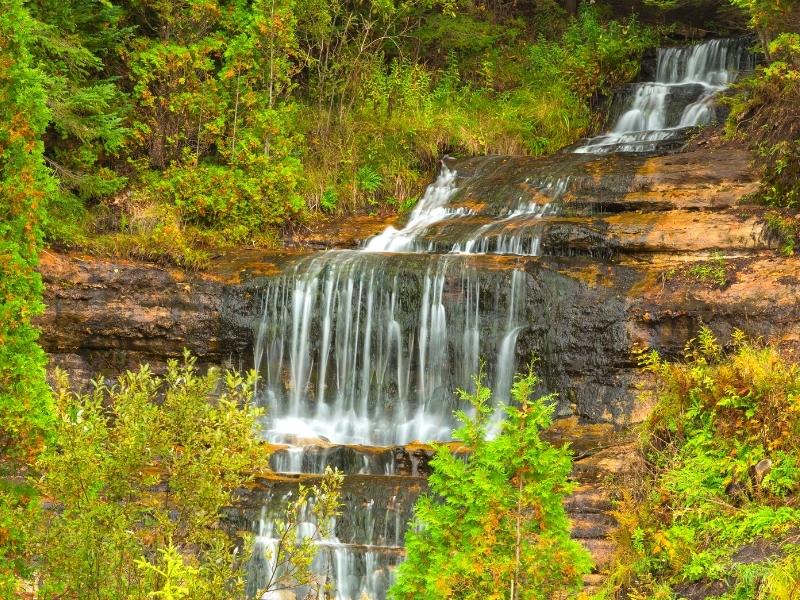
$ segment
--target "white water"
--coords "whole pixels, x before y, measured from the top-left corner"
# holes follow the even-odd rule
[[[380,234],[370,239],[365,246],[363,250],[375,252],[400,252],[409,251],[418,236],[434,224],[450,218],[471,215],[471,211],[461,208],[455,209],[447,207],[447,203],[457,191],[456,182],[457,171],[449,169],[443,162],[441,170],[435,182],[428,186],[425,193],[412,211],[406,225],[399,230],[390,225]]]
[[[752,67],[751,58],[740,40],[718,39],[688,47],[662,48],[658,53],[655,81],[636,84],[624,110],[611,130],[607,133],[589,140],[574,152],[581,153],[634,152],[657,149],[657,143],[679,139],[687,128],[709,124],[714,118],[713,97],[732,83],[741,71]]]
[[[320,549],[313,562],[314,582],[291,590],[282,589],[293,584],[291,577],[287,577],[287,563],[277,552],[285,531],[284,515],[270,501],[262,510],[257,526],[254,553],[249,564],[248,593],[251,597],[259,592],[262,600],[285,600],[310,597],[329,598],[333,600],[384,600],[394,575],[394,569],[401,556],[403,523],[397,522],[396,517],[389,522],[389,514],[400,515],[394,506],[388,506],[382,523],[377,521],[374,514],[374,501],[359,508],[362,513],[357,545],[343,543],[337,538],[335,517],[328,525],[330,533],[322,538],[313,511],[313,498],[302,507],[296,534],[296,543],[312,538]],[[329,585],[334,592],[330,595],[316,595]],[[291,495],[285,495],[276,506],[281,506],[291,501]]]
[[[263,293],[263,310],[256,338],[255,360],[263,379],[258,394],[268,406],[270,439],[279,443],[291,436],[312,443],[316,441],[343,444],[397,445],[416,440],[448,440],[453,425],[454,391],[457,387],[469,388],[481,356],[499,356],[509,335],[520,329],[524,290],[517,270],[498,275],[493,283],[492,298],[483,299],[481,273],[456,257],[436,256],[389,272],[382,256],[364,252],[332,251],[297,264],[293,272],[269,281]],[[493,379],[510,382],[516,365],[510,358],[489,365]],[[508,398],[508,389],[496,389],[496,401]]]
[[[348,473],[394,476],[395,467],[392,452],[364,453],[341,445],[395,446],[414,441],[450,440],[454,409],[459,407],[453,392],[458,387],[469,389],[482,357],[486,359],[489,381],[498,404],[507,401],[517,362],[517,342],[526,327],[527,275],[523,270],[485,271],[472,264],[474,254],[540,255],[542,218],[557,214],[572,181],[564,176],[524,182],[547,197],[544,203],[520,201],[499,210],[481,225],[473,210],[455,205],[460,183],[457,171],[444,165],[437,179],[430,185],[402,228],[391,227],[366,242],[361,251],[330,251],[300,261],[281,276],[269,278],[262,291],[262,313],[256,328],[254,361],[262,376],[257,395],[268,408],[268,439],[291,445],[273,455],[272,468],[284,473],[321,473],[328,464],[343,465]],[[664,49],[659,52],[656,81],[638,85],[611,132],[590,141],[576,152],[640,151],[679,135],[686,128],[712,120],[711,97],[732,81],[746,60],[740,44],[722,40],[685,48]],[[345,511],[358,515],[358,534],[337,536],[317,540],[320,552],[313,566],[319,578],[332,584],[336,600],[384,600],[397,562],[407,518],[394,495],[385,506],[351,499]],[[277,548],[276,522],[281,514],[265,507],[257,524],[257,554]],[[256,555],[248,579],[252,592],[276,570],[276,564]],[[440,241],[430,235],[436,228],[462,226],[461,234]],[[265,600],[303,599],[308,589],[264,595]],[[316,531],[310,516],[300,528],[300,537]],[[503,413],[497,409],[492,423],[498,427]]]
[[[498,407],[492,425],[498,428],[516,368],[516,341],[525,327],[526,274],[517,269],[488,274],[469,264],[467,257],[450,254],[423,256],[409,252],[431,224],[444,219],[456,219],[465,213],[448,209],[447,203],[456,191],[456,172],[445,167],[413,212],[406,228],[386,231],[362,251],[332,251],[299,261],[291,271],[267,281],[262,293],[262,314],[257,326],[254,359],[262,376],[257,395],[268,408],[268,440],[292,445],[273,456],[272,466],[281,473],[322,472],[327,464],[344,465],[347,472],[392,476],[395,466],[391,452],[362,454],[335,444],[386,446],[450,439],[454,423],[453,411],[460,406],[454,393],[457,388],[470,389],[482,357],[486,357],[488,375]],[[332,584],[337,600],[384,600],[399,558],[407,518],[393,497],[381,520],[373,517],[374,501],[346,509],[357,513],[362,524],[356,540],[318,539],[319,553],[312,568],[319,578]],[[503,229],[517,219],[536,219],[551,210],[550,206],[521,203],[509,208],[493,229],[481,229],[472,236],[471,244],[497,243],[494,251],[524,253],[522,237],[502,236]],[[263,512],[258,525],[257,548],[248,579],[253,592],[276,571],[276,562],[265,559],[277,549],[275,514]],[[304,599],[307,589],[264,595],[264,600]],[[567,185],[552,180],[541,186],[561,194]],[[396,254],[385,255],[368,250],[377,245]],[[306,534],[315,530],[310,522],[300,528]],[[530,255],[539,251],[537,240],[531,242]]]

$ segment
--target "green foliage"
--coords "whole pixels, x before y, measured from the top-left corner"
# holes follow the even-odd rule
[[[797,597],[800,592],[800,552],[796,545],[788,547],[786,556],[772,565],[763,576],[763,584],[758,594],[759,600],[790,600]]]
[[[220,527],[220,510],[231,503],[231,493],[249,480],[253,467],[266,459],[254,433],[259,413],[250,403],[253,379],[211,370],[202,377],[195,370],[194,359],[187,357],[182,365],[172,360],[163,379],[152,374],[145,365],[137,373],[128,373],[112,388],[98,382],[88,396],[70,392],[65,376],[59,373],[56,398],[57,446],[42,455],[38,467],[44,475],[33,484],[61,510],[43,512],[41,521],[30,532],[38,565],[36,576],[39,598],[75,597],[104,599],[148,597],[151,591],[162,591],[176,583],[159,574],[157,566],[166,561],[173,575],[180,554],[183,585],[190,585],[189,597],[224,598],[226,586],[241,587],[232,542]],[[138,568],[136,559],[154,564],[152,569]]]
[[[460,411],[457,415],[463,425],[453,434],[470,452],[466,458],[460,457],[445,446],[438,447],[431,463],[433,471],[429,479],[431,494],[421,497],[415,507],[415,517],[406,535],[407,559],[399,568],[390,596],[395,599],[480,598],[526,598],[547,599],[579,590],[582,577],[591,567],[586,550],[570,539],[570,525],[563,506],[563,498],[573,488],[568,481],[571,464],[568,448],[557,449],[540,438],[540,431],[550,425],[553,408],[553,396],[530,399],[538,381],[531,370],[526,376],[517,378],[511,391],[516,406],[506,407],[507,417],[498,436],[492,440],[486,439],[493,413],[490,403],[491,392],[477,376],[475,394],[460,392],[462,399],[470,402],[474,409],[474,417]]]
[[[30,483],[59,510],[46,510],[28,529],[36,560],[35,583],[38,599],[75,597],[98,600],[160,598],[236,599],[245,597],[243,565],[252,544],[234,540],[222,525],[222,510],[233,503],[233,493],[252,480],[253,473],[267,464],[268,454],[256,435],[261,411],[251,404],[255,373],[246,377],[213,369],[200,376],[191,357],[186,355],[182,364],[171,360],[163,377],[155,376],[147,366],[126,374],[112,387],[96,381],[93,392],[85,395],[70,391],[65,375],[58,373],[56,400],[57,444],[42,455],[37,466],[42,475]],[[287,538],[280,550],[300,581],[310,578],[309,567],[316,549],[308,539]],[[320,498],[320,517],[329,519],[338,510],[341,476],[331,471],[320,486],[303,492]],[[286,521],[296,528],[299,518],[297,505],[288,506]]]
[[[774,36],[796,18],[797,10],[800,5],[796,0],[781,1],[777,0],[729,0],[731,4],[743,10],[750,17],[750,25],[759,33],[762,43],[766,44],[770,42]]]
[[[800,236],[800,224],[797,219],[790,216],[786,216],[776,211],[769,211],[764,217],[769,234],[775,238],[779,244],[779,249],[784,255],[789,256],[794,255]]]
[[[800,513],[790,498],[800,490],[797,441],[800,430],[800,368],[781,357],[777,350],[747,341],[741,332],[734,332],[731,352],[726,355],[708,328],[701,328],[697,338],[687,345],[684,361],[670,363],[653,352],[640,353],[640,365],[654,377],[653,394],[658,402],[642,433],[642,473],[624,492],[618,516],[621,525],[617,535],[620,551],[609,588],[641,598],[672,597],[658,592],[683,581],[726,581],[733,584],[724,598],[785,597],[764,595],[764,581],[783,577],[768,564],[748,565],[733,560],[734,551],[755,540],[774,540],[778,547],[800,523]]]
[[[613,21],[603,24],[596,11],[584,6],[579,16],[569,27],[564,36],[564,58],[566,62],[564,69],[570,78],[570,87],[582,98],[589,98],[595,95],[609,95],[619,86],[636,76],[640,68],[642,51],[657,44],[657,38],[652,30],[640,25],[634,15],[624,22]]]
[[[762,199],[768,205],[781,208],[800,209],[800,188],[796,183],[800,178],[800,140],[780,140],[772,144],[765,144],[758,148],[759,159],[763,165],[768,165],[763,169],[764,179],[762,183]]]
[[[693,266],[687,271],[688,275],[700,282],[709,284],[718,287],[724,287],[728,282],[728,266],[725,257],[719,253],[715,253],[710,260]]]
[[[369,166],[363,166],[356,173],[356,181],[359,188],[368,193],[374,193],[382,186],[383,182],[380,174]]]
[[[328,188],[322,194],[320,198],[320,207],[323,211],[328,212],[333,212],[336,208],[338,202],[338,198],[336,193],[334,189]]]
[[[52,425],[51,396],[45,381],[45,355],[37,343],[38,332],[31,324],[31,319],[42,310],[40,277],[36,270],[42,240],[41,229],[47,198],[53,190],[53,182],[43,163],[43,145],[41,138],[50,116],[43,87],[43,74],[35,68],[30,49],[35,25],[20,1],[6,2],[0,15],[0,358],[0,596],[7,597],[14,593],[16,577],[25,572],[26,562],[22,525],[36,512],[33,492],[21,480],[50,436]]]
[[[655,42],[654,34],[634,21],[603,21],[588,3],[573,20],[553,1],[537,1],[533,7],[489,6],[469,0],[439,3],[416,0],[401,3],[288,0],[174,2],[121,0],[31,0],[38,26],[33,48],[46,74],[51,117],[46,137],[47,159],[61,186],[51,197],[47,236],[55,241],[91,249],[98,245],[128,254],[136,242],[122,238],[144,235],[124,227],[138,215],[124,212],[101,229],[115,243],[92,242],[94,224],[122,206],[130,194],[178,211],[159,209],[162,230],[173,230],[174,215],[183,240],[177,245],[158,233],[148,233],[141,245],[156,249],[163,239],[165,260],[192,263],[184,256],[220,246],[271,241],[283,225],[306,222],[316,210],[335,212],[404,207],[417,197],[442,154],[548,153],[574,141],[589,127],[589,104],[635,74],[642,50]]]
[[[167,200],[177,208],[181,223],[219,230],[230,243],[244,243],[249,241],[262,230],[272,226],[282,224],[287,215],[292,215],[296,218],[303,213],[304,206],[296,191],[297,175],[302,171],[299,162],[293,160],[282,164],[282,172],[264,171],[260,173],[216,165],[203,165],[195,167],[174,167],[167,170],[160,179],[152,183],[150,194]]]
[[[751,24],[759,31],[762,50],[768,59],[768,63],[756,69],[755,74],[736,85],[739,94],[730,100],[731,112],[726,124],[729,136],[745,138],[757,156],[756,163],[761,172],[761,185],[756,199],[772,207],[796,210],[800,208],[800,132],[797,125],[800,119],[800,36],[796,31],[800,26],[800,3],[794,1],[783,3],[770,0],[730,0],[735,4],[745,8],[751,16]]]

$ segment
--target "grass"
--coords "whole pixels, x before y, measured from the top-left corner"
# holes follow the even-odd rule
[[[722,288],[728,283],[728,268],[727,261],[721,253],[715,253],[710,260],[696,265],[688,269],[687,273],[697,281],[717,287]]]

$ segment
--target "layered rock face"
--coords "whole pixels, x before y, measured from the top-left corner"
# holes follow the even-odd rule
[[[441,173],[409,216],[388,228],[363,219],[364,227],[290,240],[289,250],[271,255],[255,250],[220,257],[208,272],[194,274],[147,265],[47,253],[42,260],[48,310],[41,320],[44,346],[54,359],[85,381],[91,372],[112,376],[145,360],[158,367],[187,347],[205,363],[257,368],[263,377],[257,393],[270,414],[265,436],[275,446],[273,469],[283,474],[260,481],[229,517],[235,527],[254,523],[261,545],[269,544],[278,502],[302,478],[314,477],[330,464],[346,472],[345,514],[331,540],[323,540],[326,568],[336,572],[339,598],[383,598],[394,566],[402,557],[402,538],[414,498],[424,489],[431,441],[449,440],[457,387],[467,388],[482,359],[496,399],[505,401],[515,371],[537,355],[543,391],[557,391],[557,422],[549,435],[554,443],[571,443],[576,453],[574,477],[582,486],[567,502],[576,535],[593,551],[599,569],[611,559],[611,499],[602,482],[627,474],[635,446],[629,426],[643,420],[649,409],[633,350],[646,346],[675,357],[704,322],[725,340],[735,327],[796,352],[800,335],[799,259],[778,256],[760,208],[742,202],[758,187],[747,151],[708,132],[675,153],[565,153],[542,159],[497,156],[444,161]],[[627,130],[585,142],[584,149],[646,143],[651,150],[683,144],[688,130],[672,128],[662,139],[657,132]],[[678,67],[670,76],[695,121],[705,114],[709,96]],[[732,61],[714,44],[719,69],[701,71],[711,78]],[[255,561],[251,578],[263,577],[270,565]]]
[[[800,339],[800,280],[797,276],[800,260],[777,255],[757,208],[739,203],[756,185],[745,150],[709,143],[682,154],[643,158],[614,156],[572,165],[570,189],[563,194],[561,214],[540,218],[541,256],[453,257],[453,275],[444,282],[445,296],[460,289],[463,265],[470,264],[481,272],[482,311],[504,304],[514,271],[524,274],[518,282],[525,328],[518,333],[513,354],[515,364],[523,364],[534,351],[539,357],[546,388],[559,391],[559,421],[552,439],[571,441],[578,455],[575,476],[583,485],[568,503],[577,536],[592,549],[600,567],[611,558],[609,498],[600,483],[630,468],[631,438],[620,426],[641,420],[649,408],[637,395],[638,376],[631,350],[639,344],[676,356],[701,323],[709,324],[724,340],[735,327],[775,342],[792,352]],[[98,372],[110,377],[145,360],[157,367],[188,348],[205,363],[247,367],[253,366],[253,346],[262,316],[265,285],[303,260],[304,252],[271,257],[255,251],[220,259],[208,273],[191,273],[150,265],[51,253],[41,257],[48,310],[41,320],[42,341],[54,361],[84,381]],[[276,453],[276,470],[314,471],[332,463],[352,473],[390,470],[397,474],[385,481],[362,475],[360,493],[351,493],[353,506],[383,503],[375,489],[423,490],[429,451],[422,447],[388,447],[378,458],[345,444],[331,450],[326,442],[311,442],[292,458],[289,449]],[[456,202],[473,210],[478,228],[486,208],[527,193],[534,202],[541,191],[528,189],[525,180],[542,162],[522,158],[498,157],[452,164],[467,182]],[[414,305],[409,318],[418,314],[427,257],[406,256],[407,300]],[[261,494],[253,496],[234,520],[258,522],[265,496],[275,497],[274,482],[264,482]],[[723,285],[688,274],[692,266],[722,262],[726,277]],[[393,543],[381,560],[398,557]],[[411,497],[392,510],[407,511]]]
[[[39,320],[44,348],[50,354],[52,363],[68,368],[78,383],[84,383],[94,374],[112,376],[146,362],[158,369],[170,358],[179,357],[185,347],[206,363],[239,365],[250,342],[250,333],[231,322],[237,307],[247,303],[246,293],[237,293],[212,275],[189,274],[178,270],[163,269],[150,265],[44,252],[40,267],[45,285],[46,313]]]
[[[575,415],[588,422],[632,423],[640,418],[631,388],[633,364],[630,351],[637,343],[674,355],[703,322],[710,325],[724,338],[736,327],[793,348],[799,338],[797,259],[778,256],[758,208],[739,203],[757,186],[745,150],[729,145],[711,145],[680,154],[646,158],[612,156],[571,165],[569,189],[562,195],[560,215],[539,217],[531,228],[541,237],[540,256],[453,256],[444,283],[454,288],[465,267],[480,270],[484,307],[501,305],[511,285],[510,273],[521,270],[522,327],[513,353],[522,364],[533,352],[543,358],[543,374],[550,387],[561,391],[560,415]],[[252,367],[254,336],[262,313],[265,284],[303,260],[305,252],[273,255],[250,250],[219,259],[207,273],[192,273],[152,265],[46,252],[40,265],[45,282],[47,311],[40,321],[43,345],[55,361],[81,373],[100,372],[110,376],[146,361],[158,366],[187,347],[205,363]],[[540,170],[551,171],[558,157],[546,161],[512,157],[461,160],[453,165],[466,182],[454,204],[474,211],[473,231],[485,225],[480,216],[510,199],[537,202],[542,193],[525,182]],[[396,269],[407,281],[404,302],[419,305],[424,288],[417,275],[429,266],[427,256],[408,255]],[[720,261],[727,277],[722,285],[686,274],[693,265],[715,264]],[[422,238],[446,237],[447,224],[436,224]],[[393,268],[379,256],[375,262],[385,271]],[[413,322],[419,311],[408,311]]]

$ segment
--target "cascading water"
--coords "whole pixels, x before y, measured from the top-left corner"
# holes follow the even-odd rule
[[[570,176],[545,173],[522,180],[501,206],[463,197],[473,177],[445,164],[401,228],[392,227],[364,242],[360,250],[334,250],[300,259],[264,283],[260,293],[262,312],[255,329],[254,362],[262,377],[256,395],[268,408],[266,430],[269,441],[280,446],[270,461],[275,472],[321,474],[328,465],[347,473],[346,483],[358,480],[361,492],[344,494],[345,509],[327,538],[316,540],[320,550],[313,570],[330,583],[335,600],[383,600],[402,553],[403,537],[414,497],[423,485],[419,477],[399,474],[395,459],[404,443],[450,440],[457,388],[469,389],[483,358],[495,401],[506,402],[517,365],[518,339],[532,320],[533,311],[549,311],[549,306],[531,306],[532,279],[525,261],[542,254],[541,229],[558,219],[567,197],[577,185]],[[690,47],[659,50],[656,81],[635,85],[611,132],[588,141],[576,154],[658,150],[662,142],[679,139],[687,128],[712,121],[711,98],[752,63],[743,41],[717,40]],[[254,594],[276,571],[262,551],[276,548],[283,495],[268,499],[256,525],[258,550],[251,563],[248,588]],[[306,597],[303,591],[264,596],[269,600]],[[308,510],[300,534],[317,530]],[[587,160],[574,154],[568,160]]]
[[[587,141],[574,152],[581,153],[642,152],[657,150],[666,143],[674,143],[682,139],[689,128],[708,124],[714,119],[713,96],[731,84],[741,72],[753,68],[753,58],[744,39],[718,39],[687,47],[662,48],[657,52],[656,81],[634,84],[631,94],[624,99],[624,108],[611,131]]]
[[[292,492],[266,499],[258,520],[254,554],[250,564],[248,591],[251,596],[270,587],[274,588],[262,596],[262,600],[284,600],[288,598],[306,598],[329,586],[336,591],[330,597],[339,600],[384,600],[389,586],[392,582],[395,568],[402,558],[402,547],[406,524],[410,516],[407,506],[401,506],[398,496],[383,497],[381,507],[373,500],[362,504],[357,513],[343,514],[327,523],[329,533],[323,536],[314,514],[312,498],[302,505],[296,533],[298,542],[305,538],[314,539],[319,550],[313,562],[313,570],[316,575],[313,584],[291,591],[281,590],[282,578],[288,566],[278,553],[279,541],[288,532],[282,521],[284,505],[292,499]]]
[[[461,254],[496,254],[534,256],[539,255],[539,241],[538,222],[542,217],[558,213],[559,202],[567,190],[569,178],[555,178],[548,176],[532,184],[549,200],[543,204],[521,201],[491,217],[489,222],[475,225],[475,211],[465,207],[447,207],[448,203],[456,197],[458,192],[456,171],[444,164],[436,181],[428,187],[423,197],[412,212],[406,225],[399,230],[391,226],[365,243],[363,249],[372,252],[450,253]],[[459,230],[455,238],[439,241],[428,236],[434,228],[449,228]]]
[[[263,293],[263,311],[256,343],[256,364],[263,376],[260,393],[270,415],[269,438],[276,443],[298,438],[340,444],[398,445],[417,440],[449,440],[454,404],[453,390],[468,386],[482,356],[497,356],[522,324],[522,309],[525,295],[519,270],[499,272],[491,284],[482,279],[480,271],[456,256],[411,257],[410,261],[357,251],[334,251],[300,262],[291,272],[269,281]],[[496,380],[509,381],[514,368],[512,359],[491,366],[490,373]],[[507,398],[508,389],[497,389],[498,400]]]

